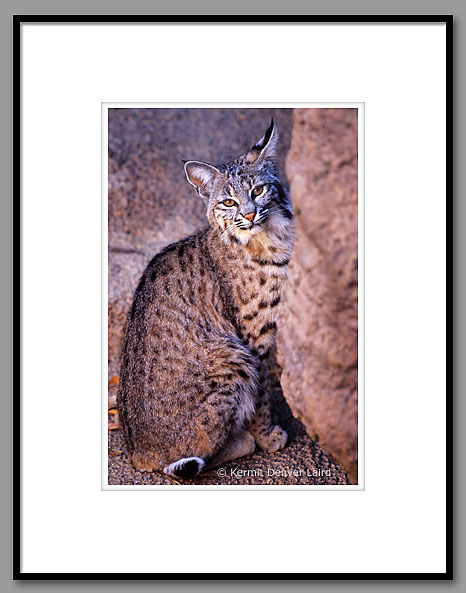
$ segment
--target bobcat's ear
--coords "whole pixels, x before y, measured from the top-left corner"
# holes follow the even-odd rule
[[[269,126],[264,135],[252,148],[247,157],[248,162],[252,164],[253,163],[261,161],[267,158],[273,158],[275,154],[275,150],[278,139],[278,132],[272,118]]]
[[[184,165],[185,173],[188,181],[194,186],[201,197],[207,197],[203,191],[206,185],[207,185],[222,173],[215,167],[206,163],[198,161],[186,161]]]

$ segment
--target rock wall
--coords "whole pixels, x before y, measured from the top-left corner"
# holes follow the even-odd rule
[[[281,380],[283,392],[295,416],[303,422],[312,438],[345,469],[352,483],[357,483],[357,450],[358,310],[358,242],[357,227],[358,213],[357,190],[358,155],[357,148],[357,109],[294,109],[291,147],[285,162],[296,220],[296,242],[289,269],[289,278],[278,327],[278,357],[283,370]]]
[[[148,262],[162,247],[188,235],[207,224],[204,205],[185,178],[182,160],[196,159],[218,164],[235,157],[251,147],[264,133],[273,116],[281,137],[277,158],[282,170],[290,142],[293,110],[261,108],[170,109],[126,108],[121,109],[109,109],[108,132],[108,226],[109,230],[108,351],[109,377],[119,373],[120,344],[127,312],[140,276]]]

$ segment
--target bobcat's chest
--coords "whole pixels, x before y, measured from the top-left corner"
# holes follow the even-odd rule
[[[232,288],[237,310],[237,324],[241,338],[251,347],[263,354],[271,347],[275,337],[277,309],[280,302],[282,290],[285,284],[287,268],[286,264],[278,266],[268,261],[266,262],[249,262],[244,266],[242,277],[234,279]]]

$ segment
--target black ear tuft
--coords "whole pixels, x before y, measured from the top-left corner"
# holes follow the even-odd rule
[[[253,147],[246,156],[247,162],[251,164],[255,163],[258,164],[266,159],[273,159],[275,155],[275,150],[277,145],[278,133],[273,118],[271,118],[271,122],[264,135]]]
[[[273,117],[271,117],[271,121],[269,127],[266,132],[266,136],[268,140],[269,140],[275,125]]]
[[[188,161],[189,160],[179,159],[182,161],[183,165],[185,165]]]
[[[271,118],[271,122],[264,135],[252,148],[251,150],[256,151],[261,151],[268,143],[269,142],[273,132],[274,128],[274,122],[273,118]]]

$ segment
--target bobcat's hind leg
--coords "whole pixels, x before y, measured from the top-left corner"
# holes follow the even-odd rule
[[[208,463],[209,467],[214,467],[226,462],[231,461],[235,459],[253,454],[255,450],[255,440],[252,434],[248,430],[244,430],[229,439],[226,444]]]
[[[155,453],[150,453],[138,451],[134,451],[131,457],[132,464],[137,471],[147,471],[151,472],[160,470],[162,465],[159,456]]]

